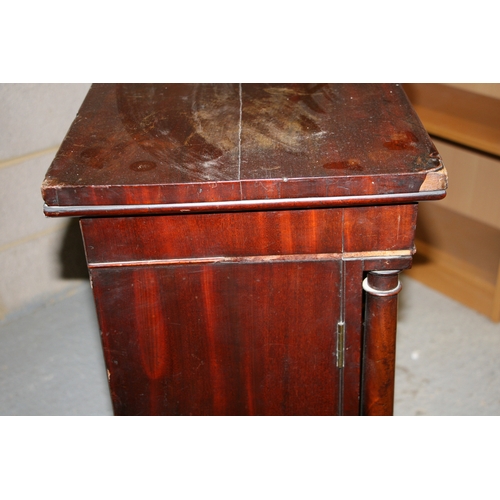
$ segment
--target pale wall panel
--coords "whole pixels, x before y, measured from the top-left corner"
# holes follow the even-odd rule
[[[61,293],[81,284],[83,279],[67,277],[64,260],[61,254],[65,244],[66,230],[61,230],[40,237],[35,240],[20,244],[3,251],[0,255],[0,308],[0,319],[7,315],[25,307],[33,302],[42,303],[50,300],[53,295]]]
[[[60,144],[75,116],[90,86],[89,84],[0,84],[0,162],[56,146]]]
[[[23,162],[0,169],[0,189],[1,193],[0,206],[0,251],[7,245],[15,244],[18,240],[23,240],[43,231],[49,230],[56,227],[60,227],[63,221],[59,219],[50,219],[45,217],[43,213],[43,202],[40,187],[48,167],[55,154],[44,154]]]
[[[0,312],[0,317],[4,317],[31,304],[40,303],[81,283],[86,277],[82,271],[83,251],[77,228],[69,219],[47,219],[43,214],[43,202],[40,189],[45,173],[76,114],[89,88],[90,84],[0,84]]]

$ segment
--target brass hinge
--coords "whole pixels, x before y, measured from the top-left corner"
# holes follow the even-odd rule
[[[337,368],[344,368],[345,339],[345,323],[341,320],[337,325],[337,349],[336,364]]]

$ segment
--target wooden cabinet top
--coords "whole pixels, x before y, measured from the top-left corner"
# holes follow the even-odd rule
[[[309,205],[316,206],[397,198],[401,200],[438,198],[444,196],[446,173],[439,156],[400,85],[392,84],[95,84],[91,88],[46,176],[42,189],[47,215],[85,214],[100,211],[106,214],[130,210],[149,212],[232,209],[277,206],[289,207]]]

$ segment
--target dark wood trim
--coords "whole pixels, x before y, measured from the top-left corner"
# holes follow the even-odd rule
[[[361,414],[371,416],[388,416],[393,414],[394,398],[395,352],[397,317],[397,295],[401,288],[398,277],[399,270],[390,270],[386,271],[370,271],[364,283],[366,294],[364,333],[364,346],[363,361]]]
[[[68,216],[78,217],[97,216],[146,215],[200,213],[263,210],[314,208],[323,208],[347,206],[362,206],[410,203],[427,200],[436,200],[444,198],[446,194],[445,190],[378,195],[333,197],[250,200],[219,202],[195,203],[156,204],[144,205],[107,205],[85,206],[54,206],[44,205],[44,212],[47,217]]]

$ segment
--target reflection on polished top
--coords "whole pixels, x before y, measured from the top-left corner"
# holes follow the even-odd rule
[[[387,84],[99,84],[93,85],[47,174],[42,190],[47,206],[78,206],[234,202],[253,200],[371,196],[417,193],[425,194],[445,190],[446,173],[437,152],[399,85]]]

